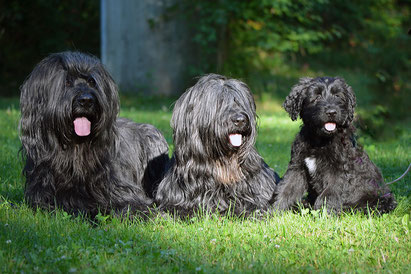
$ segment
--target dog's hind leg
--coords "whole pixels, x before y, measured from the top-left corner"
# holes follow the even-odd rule
[[[304,170],[294,169],[288,169],[284,176],[283,180],[279,184],[277,188],[277,192],[274,205],[274,209],[279,210],[284,210],[289,209],[298,202],[300,202],[303,196],[308,189],[308,185],[306,177]]]

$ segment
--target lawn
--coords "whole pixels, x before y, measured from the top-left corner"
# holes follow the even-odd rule
[[[381,215],[371,212],[367,214],[349,213],[338,216],[328,216],[325,212],[304,210],[294,213],[289,212],[259,219],[245,219],[204,214],[186,221],[163,217],[154,217],[144,221],[139,219],[123,220],[109,216],[100,216],[97,225],[79,217],[73,217],[64,212],[49,213],[40,211],[34,212],[25,205],[23,197],[24,180],[21,174],[22,162],[19,153],[20,145],[17,128],[19,116],[18,100],[1,98],[0,103],[0,272],[121,272],[281,272],[285,273],[294,272],[388,272],[411,273],[410,213],[411,209],[411,176],[407,175],[404,179],[391,186],[400,204],[393,213]],[[295,135],[299,131],[300,122],[292,122],[276,100],[257,102],[259,115],[259,135],[256,146],[268,164],[283,176],[290,157],[290,146]],[[403,129],[395,139],[379,141],[363,137],[359,139],[371,158],[381,169],[387,182],[401,175],[410,162],[411,132],[410,126],[404,122]],[[123,96],[120,115],[138,122],[150,123],[162,130],[172,150],[172,132],[169,125],[173,99],[163,98],[136,98]]]

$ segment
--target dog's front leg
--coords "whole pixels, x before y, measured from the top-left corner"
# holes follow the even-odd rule
[[[277,192],[274,205],[274,209],[281,210],[285,210],[289,209],[298,202],[300,202],[304,194],[308,190],[308,185],[304,169],[294,168],[289,168],[285,174],[283,180],[279,184],[277,188]]]
[[[329,186],[319,195],[315,201],[313,209],[317,210],[321,208],[321,207],[325,205],[327,209],[327,212],[332,213],[337,213],[341,211],[342,209],[342,202],[339,195],[338,194],[335,189],[335,186],[331,187]]]

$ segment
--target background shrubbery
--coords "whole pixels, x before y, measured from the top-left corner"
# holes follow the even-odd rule
[[[210,72],[215,72],[242,79],[248,83],[259,99],[281,102],[300,76],[343,76],[357,93],[359,123],[364,132],[375,138],[393,136],[395,122],[408,118],[411,84],[411,35],[407,34],[411,24],[411,0],[366,0],[362,1],[328,0],[277,1],[269,0],[258,1],[204,0],[182,0],[170,5],[163,19],[167,20],[184,19],[193,38],[196,54],[187,70],[191,77]],[[100,51],[99,0],[49,1],[45,0],[23,1],[12,0],[3,2],[0,13],[0,95],[18,95],[18,87],[37,62],[51,52],[73,49],[84,51],[99,56]]]
[[[359,126],[373,137],[391,137],[391,122],[409,117],[407,112],[410,106],[411,76],[411,36],[406,33],[411,26],[411,1],[378,0],[352,1],[337,0],[333,1],[322,0],[284,1],[196,1],[195,4],[188,0],[183,2],[185,16],[196,24],[192,24],[194,39],[201,52],[198,64],[193,68],[194,75],[209,71],[214,71],[245,79],[257,94],[267,93],[281,101],[299,77],[306,76],[338,75],[346,78],[357,94],[362,111],[358,112],[361,122]]]

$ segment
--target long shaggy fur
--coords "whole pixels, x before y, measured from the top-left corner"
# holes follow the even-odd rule
[[[355,96],[351,87],[341,78],[321,77],[323,78],[302,78],[287,97],[283,106],[294,121],[300,116],[303,121],[303,125],[292,146],[290,163],[283,179],[278,186],[275,207],[281,210],[290,208],[302,200],[303,196],[308,192],[307,201],[315,210],[325,205],[329,211],[338,212],[342,210],[374,208],[382,212],[392,211],[396,206],[396,201],[384,181],[380,171],[371,161],[366,153],[355,141],[355,129],[352,124],[356,102]]]
[[[152,191],[162,178],[168,159],[168,146],[160,132],[149,124],[137,124],[126,119],[117,118],[119,110],[119,100],[116,84],[97,58],[78,52],[63,52],[48,56],[37,65],[21,87],[21,111],[20,130],[23,154],[26,161],[24,172],[26,178],[25,197],[28,203],[34,208],[53,209],[57,207],[74,213],[81,212],[95,216],[98,211],[121,210],[128,208],[141,209],[152,203]],[[75,129],[74,122],[79,116],[91,123],[90,132],[87,136],[79,136]]]
[[[158,188],[155,198],[162,209],[175,210],[182,214],[189,214],[198,208],[225,213],[230,209],[233,214],[249,213],[257,209],[265,210],[269,208],[278,178],[275,172],[267,166],[254,147],[257,135],[255,105],[252,95],[246,84],[237,80],[214,74],[210,74],[203,77],[183,94],[176,103],[173,112],[171,124],[173,129],[173,137],[175,148],[171,166]],[[230,134],[241,134],[242,143],[239,147],[230,143]]]

